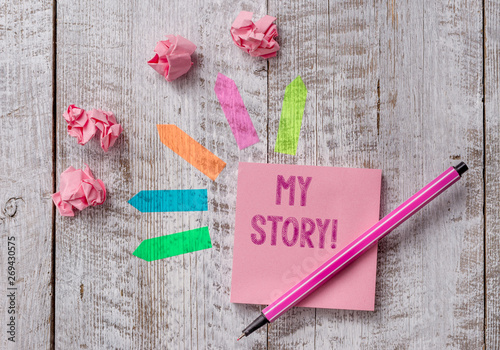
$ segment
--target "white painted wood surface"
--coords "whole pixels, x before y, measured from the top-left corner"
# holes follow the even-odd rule
[[[57,1],[54,14],[52,3],[29,1],[18,4],[5,3],[0,8],[0,70],[4,78],[0,86],[0,208],[10,197],[20,198],[16,215],[1,222],[0,284],[4,296],[6,287],[6,236],[19,235],[20,319],[17,348],[98,349],[233,349],[241,329],[257,315],[261,307],[229,304],[237,172],[238,161],[376,168],[383,169],[382,216],[449,166],[463,159],[471,168],[464,179],[379,244],[376,312],[360,312],[297,308],[272,325],[237,343],[237,349],[496,349],[500,347],[499,232],[499,122],[498,73],[499,4],[495,1],[469,2],[317,1],[198,2],[130,1]],[[69,166],[83,167],[86,162],[107,186],[109,196],[103,207],[89,208],[71,218],[54,217],[50,196],[61,172]],[[281,48],[277,57],[267,61],[248,57],[230,41],[229,26],[240,10],[255,11],[255,20],[266,14],[276,16]],[[62,114],[69,103],[85,108],[112,110],[126,131],[106,155],[96,139],[81,147],[67,133]],[[226,168],[214,183],[160,143],[154,125],[173,122],[228,163]],[[209,212],[140,214],[126,202],[141,189],[209,188]],[[213,90],[218,71],[235,80],[262,142],[239,152]],[[143,239],[209,225],[213,249],[149,263],[130,255]],[[284,89],[299,74],[309,90],[297,157],[273,153]],[[146,65],[156,42],[167,34],[181,34],[198,45],[190,73],[170,84]],[[0,303],[1,326],[0,349],[6,346],[7,303],[5,297]],[[57,36],[56,71],[52,68],[54,19]],[[56,97],[52,90],[52,75],[56,73]],[[55,281],[55,303],[51,299],[53,277]],[[57,134],[52,136],[52,120],[56,120]],[[56,115],[52,115],[52,99],[56,98]],[[56,250],[52,251],[52,229],[55,234]]]
[[[52,0],[22,2],[1,2],[0,7],[0,291],[0,349],[47,349],[51,347],[53,278],[52,263],[53,207],[50,196],[53,191],[52,151],[54,146],[52,120],[53,94],[52,78],[53,52],[53,33]],[[10,315],[15,317],[15,342],[9,341],[11,326]],[[15,248],[15,265],[8,264],[8,248]],[[15,272],[15,285],[10,285],[8,269],[14,267]],[[15,292],[15,305],[11,305],[7,296]]]
[[[500,98],[499,94],[500,86],[500,1],[485,1],[485,14],[486,18],[485,25],[485,124],[485,174],[486,206],[485,210],[486,220],[485,241],[486,263],[486,320],[486,331],[485,338],[488,348],[495,349],[500,349],[500,174]]]

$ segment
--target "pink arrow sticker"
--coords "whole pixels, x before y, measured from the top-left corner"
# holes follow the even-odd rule
[[[233,133],[240,150],[259,142],[258,136],[236,85],[234,81],[220,73],[219,72],[214,89],[221,106]]]

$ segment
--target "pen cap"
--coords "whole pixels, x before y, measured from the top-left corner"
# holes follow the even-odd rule
[[[467,165],[463,162],[460,162],[458,165],[454,166],[455,170],[457,171],[460,176],[468,170],[468,169]]]

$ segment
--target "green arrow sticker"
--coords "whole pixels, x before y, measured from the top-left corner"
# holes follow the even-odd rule
[[[144,240],[132,254],[147,261],[152,261],[183,254],[210,248],[212,247],[211,240],[209,233],[208,226],[195,229]]]
[[[307,89],[300,76],[297,76],[286,88],[283,103],[279,126],[275,148],[275,152],[296,155],[298,143],[307,94]]]

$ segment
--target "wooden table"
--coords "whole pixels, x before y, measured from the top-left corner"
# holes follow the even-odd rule
[[[35,349],[429,349],[500,349],[500,182],[497,174],[500,170],[500,3],[496,1],[289,1],[272,0],[203,2],[151,0],[112,1],[25,0],[3,2],[0,8],[0,258],[0,348]],[[261,307],[229,303],[237,171],[239,161],[373,168],[383,170],[382,216],[452,164],[464,161],[471,167],[466,177],[379,245],[375,312],[297,308],[271,326],[236,344],[235,338]],[[108,198],[102,207],[88,208],[73,218],[61,217],[55,210],[50,196],[59,186],[59,174],[69,166],[82,168],[86,162],[107,185]],[[252,58],[235,47],[228,32],[231,23],[241,9],[277,16],[280,48],[277,58],[266,60]],[[67,133],[62,114],[69,104],[113,111],[126,131],[107,154],[102,151],[97,138],[82,147]],[[226,168],[214,183],[158,142],[157,124],[175,123],[228,163]],[[213,91],[218,71],[235,79],[262,142],[240,152]],[[140,214],[126,202],[141,189],[208,188],[209,212]],[[131,255],[142,240],[208,224],[214,247],[205,251],[147,263]],[[297,156],[277,154],[274,149],[284,89],[299,74],[309,90]],[[197,44],[194,68],[184,77],[170,84],[145,64],[153,55],[154,44],[168,34],[180,34]],[[16,237],[16,344],[8,342],[7,237]]]

